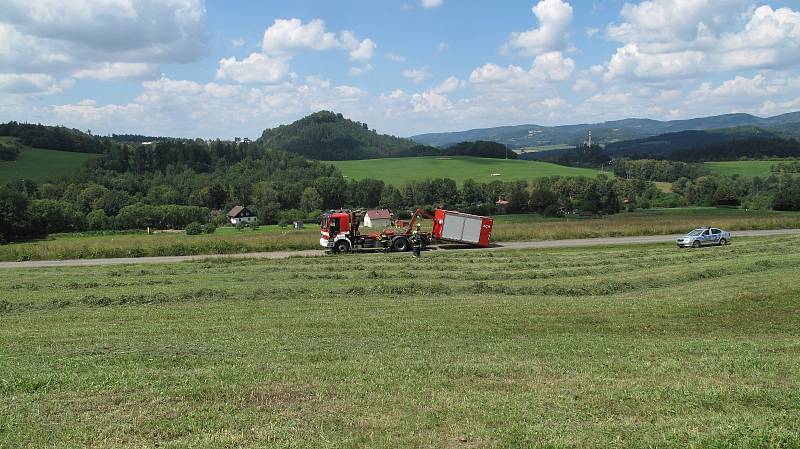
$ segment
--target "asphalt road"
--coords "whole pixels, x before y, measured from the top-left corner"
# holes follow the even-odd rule
[[[293,257],[317,257],[326,255],[324,250],[303,250],[301,251],[286,251],[205,255],[98,259],[85,259],[9,262],[0,262],[0,269],[7,268],[71,267],[84,266],[139,264],[161,264],[214,259],[279,259]],[[682,235],[670,235],[644,236],[597,238],[562,240],[508,242],[495,244],[490,248],[477,248],[460,245],[442,245],[430,248],[433,251],[472,251],[489,250],[493,251],[519,249],[534,249],[557,248],[658,243],[673,243],[676,238]],[[800,233],[800,229],[782,229],[780,230],[767,230],[737,231],[732,233],[733,245],[737,237],[758,237],[796,234]]]

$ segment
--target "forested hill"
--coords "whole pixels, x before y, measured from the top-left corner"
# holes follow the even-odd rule
[[[778,138],[776,134],[758,127],[750,126],[742,126],[738,127],[703,131],[699,130],[685,131],[662,134],[646,138],[610,143],[604,148],[610,156],[639,156],[656,157],[667,156],[676,151],[696,149],[700,149],[706,146],[720,144],[733,141],[751,139],[765,139]]]
[[[61,126],[49,126],[38,124],[29,124],[12,121],[7,123],[0,123],[0,136],[16,137],[20,143],[33,147],[72,152],[91,153],[103,153],[109,146],[109,141],[105,138],[94,136],[76,129],[68,128]]]
[[[416,155],[414,149],[417,144],[411,140],[378,133],[369,129],[367,124],[358,122],[345,118],[340,114],[328,111],[319,111],[292,123],[265,130],[257,141],[261,146],[282,150],[318,160],[346,160]]]

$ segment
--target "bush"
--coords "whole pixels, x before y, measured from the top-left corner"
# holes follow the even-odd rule
[[[197,222],[192,222],[186,226],[185,231],[186,235],[197,235],[202,234],[204,230],[203,225]]]
[[[559,207],[556,205],[552,204],[545,207],[542,213],[545,217],[556,217],[560,215],[561,213]]]
[[[208,223],[203,226],[203,231],[207,234],[214,234],[217,228],[217,226],[212,222]]]

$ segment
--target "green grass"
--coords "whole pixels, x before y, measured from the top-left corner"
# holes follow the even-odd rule
[[[668,245],[586,249],[458,253],[428,252],[418,261],[407,255],[361,255],[280,260],[212,261],[167,265],[2,270],[0,278],[0,447],[268,447],[272,448],[539,447],[623,448],[658,447],[798,447],[800,441],[800,296],[798,237],[737,240],[732,246],[680,251]]]
[[[704,164],[715,174],[726,175],[732,175],[736,174],[746,176],[755,176],[766,177],[770,175],[770,167],[781,161],[771,160],[755,160],[753,161],[734,161],[708,162]]]
[[[333,161],[332,163],[339,168],[343,175],[353,179],[372,178],[382,180],[386,183],[401,186],[404,182],[440,178],[451,178],[459,184],[470,178],[479,182],[528,180],[540,177],[555,176],[585,176],[592,177],[598,174],[598,170],[570,167],[545,162],[466,157],[423,157],[378,159],[347,161]]]
[[[97,156],[92,154],[50,150],[23,146],[23,150],[16,161],[0,161],[0,185],[20,179],[27,179],[39,182],[56,179],[73,173],[85,164],[88,159]],[[14,140],[9,137],[0,137],[0,142]]]
[[[212,235],[187,236],[182,232],[168,232],[149,235],[142,232],[101,234],[57,234],[41,240],[0,245],[0,261],[49,260],[60,259],[218,254],[227,254],[284,250],[319,249],[319,231],[316,224],[309,224],[302,230],[261,225],[256,231],[249,230],[239,231],[232,227],[221,227]],[[681,209],[656,209],[603,217],[581,217],[547,218],[537,214],[497,216],[493,232],[493,241],[550,240],[601,237],[652,235],[682,233],[700,226],[714,225],[729,230],[800,228],[800,212],[750,211],[728,208],[685,208]]]

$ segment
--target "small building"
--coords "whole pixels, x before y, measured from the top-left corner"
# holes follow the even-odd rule
[[[383,228],[387,227],[391,225],[391,220],[392,216],[390,211],[386,209],[381,209],[379,210],[370,210],[366,212],[363,222],[363,226],[371,228]]]
[[[293,228],[296,229],[303,229],[304,227],[304,222],[302,221],[293,221]]]
[[[251,211],[246,207],[242,206],[235,206],[226,214],[232,224],[247,223],[251,223],[257,221],[257,216]]]

